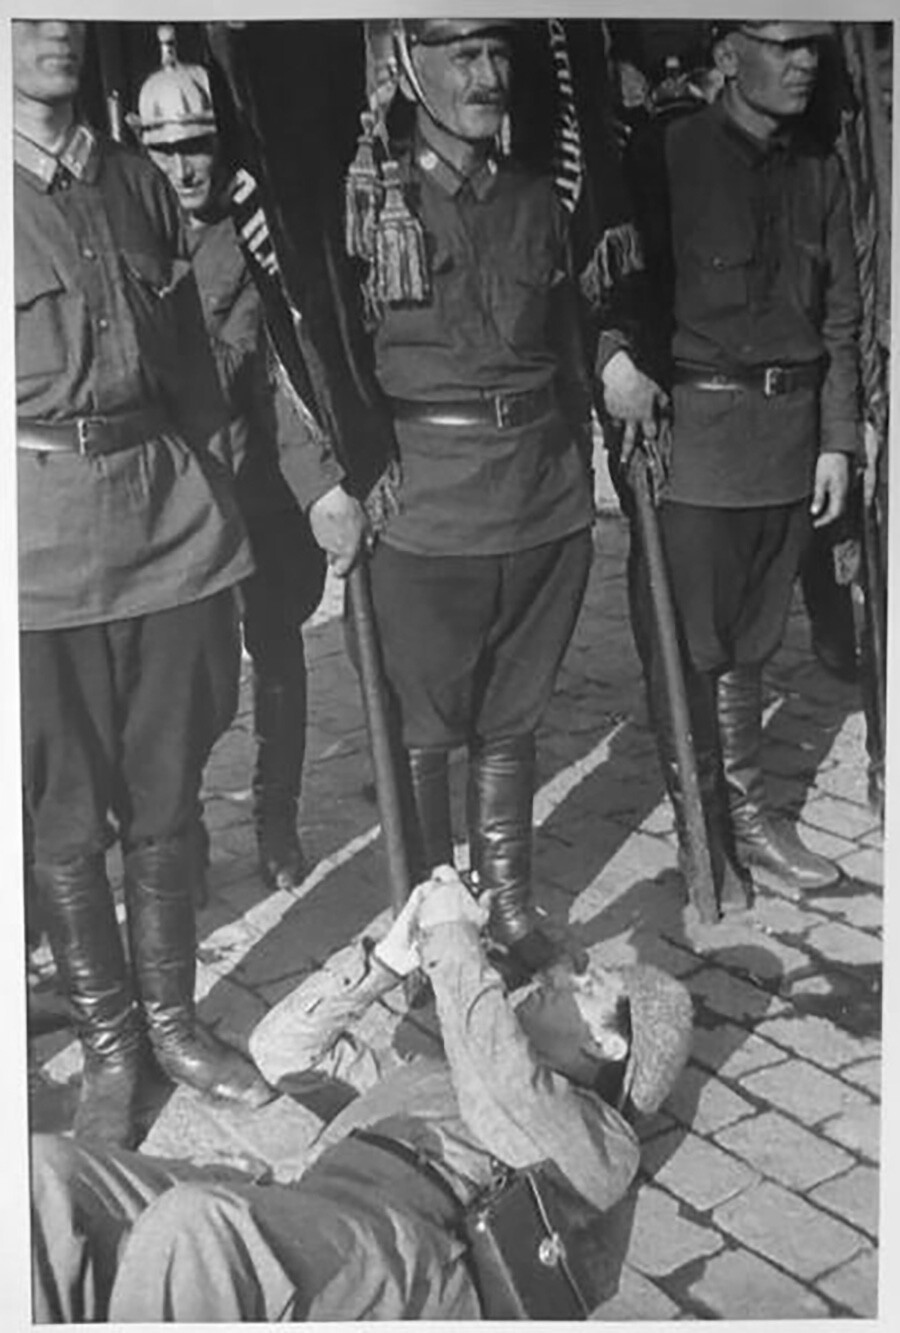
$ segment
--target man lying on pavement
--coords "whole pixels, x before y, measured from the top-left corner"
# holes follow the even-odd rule
[[[548,1161],[567,1189],[600,1213],[623,1197],[637,1171],[639,1148],[632,1122],[660,1107],[687,1059],[691,1029],[691,999],[681,983],[652,967],[574,970],[558,963],[512,1002],[484,953],[480,934],[489,913],[454,871],[442,866],[415,893],[380,944],[310,978],[267,1015],[251,1037],[252,1054],[270,1079],[311,1068],[326,1071],[345,1033],[373,1002],[419,966],[431,980],[445,1058],[418,1058],[377,1081],[339,1113],[320,1137],[315,1158],[299,1179],[280,1184],[206,1180],[200,1169],[48,1135],[33,1139],[34,1293],[36,1322],[482,1318],[483,1313],[459,1224],[461,1211],[493,1177],[498,1162],[517,1168]]]

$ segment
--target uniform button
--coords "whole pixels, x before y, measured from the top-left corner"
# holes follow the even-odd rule
[[[96,252],[91,247],[85,247],[82,252],[83,258],[89,260],[93,260],[97,258]]]
[[[97,320],[96,327],[101,331],[106,331],[109,327],[109,323],[108,319],[102,317]]]

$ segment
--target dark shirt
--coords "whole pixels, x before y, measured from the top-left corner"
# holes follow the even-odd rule
[[[391,397],[434,402],[475,399],[482,395],[531,391],[555,383],[561,400],[571,405],[569,419],[557,410],[526,426],[501,430],[491,427],[455,429],[397,421],[396,429],[403,470],[400,514],[390,522],[384,539],[393,545],[422,554],[499,554],[532,547],[582,529],[592,521],[590,492],[570,414],[589,410],[589,391],[577,333],[576,295],[569,274],[565,215],[554,194],[551,181],[490,160],[465,182],[422,142],[405,165],[412,204],[426,231],[433,286],[428,304],[386,308],[375,337],[376,370],[382,389]]]
[[[858,360],[859,294],[845,183],[837,157],[787,129],[767,144],[750,137],[719,103],[668,126],[660,155],[646,154],[631,167],[653,288],[661,309],[655,326],[667,332],[667,349],[675,362],[729,374],[770,365],[821,365],[821,386],[767,399],[757,392],[704,391],[682,386],[675,389],[675,434],[669,497],[689,503],[744,506],[786,503],[809,495],[818,449],[855,453],[858,445]]]
[[[342,480],[343,472],[321,431],[295,411],[278,381],[276,370],[268,355],[262,303],[239,244],[230,215],[211,222],[187,227],[187,241],[222,391],[229,413],[229,444],[240,506],[245,516],[256,518],[284,511],[298,504],[305,509]]]
[[[209,448],[224,419],[223,406],[181,229],[177,201],[158,171],[141,157],[76,126],[59,161],[16,134],[14,184],[17,414],[20,422],[69,423],[82,416],[110,416],[159,408],[172,426],[133,448],[100,457],[18,450],[20,624],[23,629],[53,629],[124,618],[185,604],[229,587],[251,572],[252,564],[228,473]]]

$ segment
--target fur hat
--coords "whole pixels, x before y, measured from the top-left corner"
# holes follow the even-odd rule
[[[637,965],[620,969],[631,1012],[632,1039],[623,1082],[623,1107],[642,1115],[651,1115],[660,1107],[670,1092],[688,1060],[692,1041],[693,1009],[691,997],[684,984],[653,965]]]

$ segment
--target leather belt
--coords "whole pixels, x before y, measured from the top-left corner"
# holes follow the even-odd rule
[[[368,1129],[355,1128],[350,1131],[349,1137],[370,1145],[400,1160],[415,1170],[442,1192],[442,1194],[458,1208],[462,1207],[462,1201],[450,1181],[435,1162],[404,1142]]]
[[[793,365],[774,365],[763,367],[753,367],[725,372],[682,364],[675,365],[674,382],[709,391],[732,391],[750,389],[761,391],[765,397],[776,397],[804,388],[816,388],[821,384],[822,368],[820,361]]]
[[[113,417],[81,417],[65,422],[45,422],[23,419],[17,421],[17,447],[29,451],[57,453],[73,453],[88,457],[115,453],[135,447],[171,429],[171,420],[162,407],[153,407]]]
[[[390,403],[395,419],[453,428],[483,426],[504,430],[525,426],[550,413],[556,405],[556,396],[552,384],[538,389],[519,393],[486,395],[480,398],[444,401],[425,401],[391,398]]]

